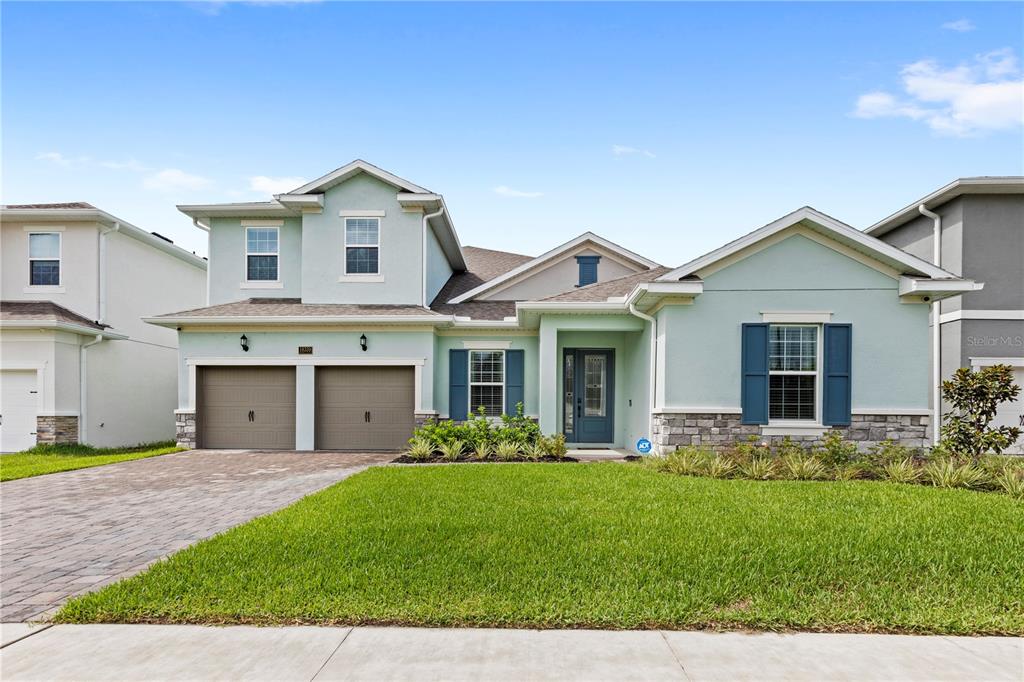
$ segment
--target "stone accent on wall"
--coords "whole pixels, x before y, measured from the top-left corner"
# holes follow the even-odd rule
[[[418,429],[425,425],[427,421],[438,419],[438,413],[430,411],[432,412],[414,412],[414,424],[416,429]]]
[[[37,444],[73,444],[78,442],[78,416],[37,416],[37,424],[36,428]]]
[[[196,421],[196,416],[195,412],[175,412],[176,432],[176,440],[178,447],[193,449],[197,448]]]
[[[656,452],[663,454],[683,445],[692,445],[723,449],[756,435],[760,441],[774,445],[783,441],[787,436],[762,434],[762,425],[742,424],[740,414],[671,413],[653,414],[653,439]],[[832,427],[820,436],[789,436],[792,441],[810,446],[820,444],[823,436],[828,434],[829,430],[837,432],[845,439],[857,443],[860,449],[865,449],[887,440],[912,448],[923,448],[929,446],[928,433],[929,417],[918,415],[852,415],[849,427]]]

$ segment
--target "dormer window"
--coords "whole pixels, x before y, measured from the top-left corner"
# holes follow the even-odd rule
[[[275,282],[279,280],[279,227],[246,227],[246,277],[248,282]]]
[[[600,256],[576,256],[579,270],[578,287],[582,287],[598,282],[598,265],[600,260]]]
[[[379,263],[380,235],[380,219],[375,217],[356,217],[354,218],[345,218],[345,237],[344,246],[345,250],[344,267],[344,275],[378,275],[380,271]]]
[[[61,254],[61,234],[57,232],[49,232],[45,233],[29,233],[29,286],[60,286]]]

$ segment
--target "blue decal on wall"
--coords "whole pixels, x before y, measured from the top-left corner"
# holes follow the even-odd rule
[[[637,441],[636,447],[638,452],[642,454],[646,454],[650,453],[652,448],[652,442],[645,438],[642,438]]]

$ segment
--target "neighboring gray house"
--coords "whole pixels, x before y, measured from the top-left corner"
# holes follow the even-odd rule
[[[1017,384],[1024,386],[1024,177],[971,177],[956,180],[868,228],[866,232],[957,275],[985,283],[983,289],[947,299],[933,305],[939,307],[939,334],[932,333],[932,355],[940,356],[939,371],[942,379],[949,378],[958,367],[978,367],[1000,363],[1014,366]],[[1002,406],[995,423],[1024,426],[1024,398]],[[933,363],[933,406],[939,382]],[[1016,453],[1024,452],[1024,438],[1015,447]],[[936,249],[935,235],[938,231],[940,248]]]

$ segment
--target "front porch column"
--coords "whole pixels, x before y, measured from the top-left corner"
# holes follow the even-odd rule
[[[539,425],[542,433],[550,435],[558,432],[557,413],[557,407],[559,403],[559,397],[557,389],[557,379],[561,370],[558,355],[558,330],[554,325],[542,318],[539,333],[539,359],[538,366],[539,378],[538,382],[539,390]]]
[[[315,367],[311,365],[297,365],[296,370],[296,450],[303,451],[310,451],[315,449]]]

